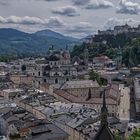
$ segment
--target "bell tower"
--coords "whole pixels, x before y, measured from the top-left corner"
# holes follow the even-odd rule
[[[71,60],[70,55],[70,51],[69,53],[68,45],[66,45],[66,48],[64,52],[65,64],[70,64],[70,58]]]
[[[120,47],[119,45],[119,49],[117,55],[117,69],[120,69],[122,66],[122,52]]]

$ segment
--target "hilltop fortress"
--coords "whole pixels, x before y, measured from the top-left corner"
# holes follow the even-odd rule
[[[102,31],[98,30],[98,35],[115,35],[123,33],[140,33],[140,25],[139,25],[136,27],[132,27],[127,24],[120,26],[115,26],[113,30],[109,30],[111,29],[104,31]]]
[[[127,24],[119,26],[115,26],[113,30],[110,29],[102,31],[100,30],[98,30],[98,33],[96,35],[92,36],[88,36],[86,39],[86,43],[91,43],[95,42],[93,43],[101,42],[105,40],[107,41],[110,37],[114,37],[113,38],[118,35],[123,34],[127,37],[125,38],[129,37],[127,38],[132,37],[138,37],[136,36],[140,35],[140,25],[139,25],[136,27],[132,27]]]

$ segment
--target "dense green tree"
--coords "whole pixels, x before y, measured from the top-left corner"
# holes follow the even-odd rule
[[[119,135],[115,133],[114,136],[115,140],[140,140],[140,129],[135,129],[137,130],[133,130],[135,131],[127,137],[129,138],[124,138]]]
[[[129,137],[128,140],[140,140],[140,129],[136,129]]]
[[[80,56],[82,59],[82,55],[84,50],[84,46],[87,45],[87,47],[89,51],[89,60],[92,61],[93,57],[104,55],[105,55],[112,59],[116,59],[118,56],[118,52],[121,52],[123,62],[126,66],[130,67],[137,66],[139,63],[140,65],[140,38],[137,37],[137,38],[126,39],[124,36],[125,35],[119,35],[121,36],[113,37],[105,38],[109,41],[106,43],[101,43],[103,42],[98,43],[88,44],[76,45],[73,49],[72,54],[72,56]]]
[[[100,86],[105,85],[107,85],[107,80],[99,76],[99,74],[92,70],[89,74],[89,80],[91,80],[95,81],[96,80]]]
[[[125,140],[124,137],[123,137],[118,134],[114,133],[114,139],[117,140]]]
[[[116,51],[117,50],[112,48],[108,45],[103,43],[99,44],[86,44],[84,43],[80,45],[75,45],[71,54],[72,54],[72,58],[74,56],[80,56],[78,57],[83,58],[83,53],[85,45],[86,45],[89,51],[89,60],[91,60],[92,62],[93,57],[102,55],[106,55],[112,58],[115,56]]]
[[[123,60],[126,65],[131,67],[136,66],[139,64],[140,64],[140,38],[134,38],[130,43],[125,45],[123,49]]]
[[[8,55],[0,55],[0,62],[8,62],[12,60],[15,60],[16,58],[16,56]]]

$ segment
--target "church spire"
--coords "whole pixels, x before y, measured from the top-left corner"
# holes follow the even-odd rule
[[[99,130],[95,136],[93,140],[115,140],[113,135],[108,126],[107,115],[108,117],[108,111],[106,105],[106,100],[105,91],[107,90],[105,90],[101,92],[101,94],[103,97],[103,105],[101,109],[101,124]]]
[[[103,101],[103,105],[101,109],[101,125],[105,125],[103,124],[108,125],[107,117],[108,115],[108,111],[106,105],[106,100],[105,91],[106,90],[102,91]]]

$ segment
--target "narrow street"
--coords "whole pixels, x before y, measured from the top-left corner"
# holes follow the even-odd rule
[[[126,87],[125,88],[123,84],[121,84],[119,88],[120,88],[121,92],[120,104],[119,109],[119,116],[120,120],[130,120],[130,88]]]

